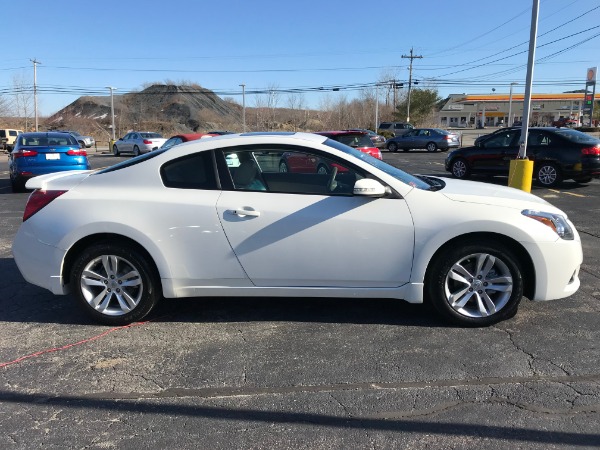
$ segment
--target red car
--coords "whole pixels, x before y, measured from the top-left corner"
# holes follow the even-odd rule
[[[217,136],[217,134],[203,133],[191,133],[189,134],[181,134],[173,136],[166,141],[166,142],[159,148],[163,150],[168,149],[183,142],[191,141],[196,140],[202,138],[206,138],[214,136]]]
[[[381,151],[376,147],[374,145],[368,133],[364,131],[344,130],[346,131],[332,131],[316,132],[315,134],[322,135],[359,150],[381,160],[382,158]]]
[[[287,152],[282,155],[279,165],[279,172],[312,173],[326,174],[330,173],[332,166],[335,166],[340,173],[349,170],[344,167],[339,166],[335,164],[331,164],[327,161],[319,158],[312,157],[308,157],[302,153]],[[350,131],[334,131],[316,132],[315,134],[323,135],[332,139],[361,151],[381,160],[382,156],[380,150],[374,146],[367,132],[359,131]]]
[[[559,118],[558,120],[554,121],[553,121],[552,125],[558,127],[576,127],[578,124],[576,120],[568,118]]]

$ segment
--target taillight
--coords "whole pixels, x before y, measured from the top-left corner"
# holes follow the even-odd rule
[[[451,136],[447,135],[443,136],[443,139],[446,140],[451,140],[452,138]]]
[[[39,211],[46,206],[52,201],[58,197],[66,192],[66,190],[34,190],[29,197],[24,211],[23,218],[23,222]]]
[[[581,149],[581,151],[582,155],[599,156],[600,156],[600,146],[597,146],[593,147],[586,147]]]
[[[87,156],[87,151],[83,149],[79,149],[73,150],[74,149],[67,151],[67,155],[74,156]]]
[[[144,138],[143,143],[147,145],[151,145],[152,143],[152,141],[145,139]]]
[[[31,157],[35,156],[39,153],[38,152],[34,150],[21,149],[18,151],[13,153],[12,155],[13,159],[15,159],[23,157]]]

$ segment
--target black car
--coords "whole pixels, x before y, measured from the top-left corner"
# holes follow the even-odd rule
[[[490,138],[498,134],[506,131],[506,128],[501,128],[491,133],[481,135],[476,138],[473,145],[476,146],[481,142]],[[514,128],[517,125],[513,125]]]
[[[534,177],[540,185],[547,187],[555,186],[565,179],[571,179],[583,183],[589,182],[594,177],[600,177],[600,140],[581,132],[566,128],[529,128],[527,151],[527,157],[534,162]],[[473,174],[498,175],[508,175],[510,161],[517,158],[519,147],[519,141],[521,130],[517,128],[508,128],[481,141],[478,145],[455,150],[449,153],[445,162],[445,167],[455,178],[467,179]]]

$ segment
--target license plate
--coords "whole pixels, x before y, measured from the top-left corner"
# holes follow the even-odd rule
[[[48,153],[45,155],[47,160],[56,160],[60,159],[60,154],[56,153]]]

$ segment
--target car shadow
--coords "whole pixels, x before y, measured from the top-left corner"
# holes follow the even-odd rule
[[[201,298],[162,299],[147,319],[156,322],[206,323],[225,322],[295,322],[400,325],[430,327],[450,326],[444,322],[425,305],[416,305],[393,299],[320,298],[262,297],[207,297]],[[0,271],[5,275],[0,282],[0,322],[29,322],[81,325],[98,325],[83,312],[72,296],[57,296],[46,290],[30,284],[24,280],[12,258],[1,258],[0,263]]]

